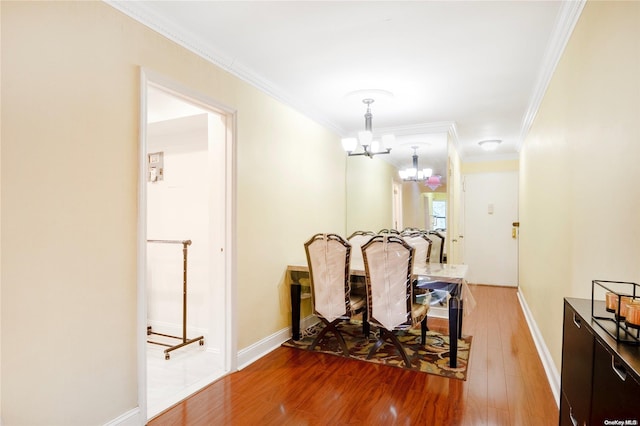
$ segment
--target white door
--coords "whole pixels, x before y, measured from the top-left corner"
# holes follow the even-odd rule
[[[478,173],[465,175],[464,183],[464,217],[465,263],[469,265],[468,282],[476,284],[485,284],[507,286],[517,286],[518,243],[512,232],[512,223],[518,221],[518,172],[500,172],[498,173]]]

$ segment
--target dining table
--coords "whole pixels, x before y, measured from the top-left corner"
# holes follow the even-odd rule
[[[458,340],[462,335],[462,324],[466,304],[468,313],[475,305],[475,301],[465,279],[468,271],[468,265],[460,264],[436,263],[414,263],[412,270],[412,281],[416,289],[429,290],[440,290],[448,293],[448,314],[450,357],[450,368],[457,368],[457,358]],[[290,288],[292,327],[292,340],[300,340],[300,313],[301,299],[310,298],[309,268],[306,262],[298,262],[287,266],[287,272]],[[352,282],[363,282],[365,277],[365,268],[362,259],[352,258],[350,264],[350,274]]]

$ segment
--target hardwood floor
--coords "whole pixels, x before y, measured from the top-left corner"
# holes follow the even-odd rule
[[[224,424],[295,425],[446,425],[505,425],[542,426],[558,424],[558,409],[513,288],[470,286],[478,306],[464,319],[463,334],[473,336],[467,381],[451,379],[322,354],[312,353],[281,347],[242,370],[221,379],[149,422],[150,426],[171,425],[220,425]],[[428,327],[446,332],[446,322],[432,317]]]

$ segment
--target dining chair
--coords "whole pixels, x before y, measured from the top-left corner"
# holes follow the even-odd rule
[[[430,260],[431,263],[443,263],[443,259],[444,239],[441,234],[431,230],[428,234],[428,238],[432,240],[432,244]]]
[[[351,245],[351,268],[355,267],[360,269],[364,268],[364,262],[361,247],[374,236],[377,235],[372,231],[356,231],[347,238],[347,240]],[[366,288],[364,278],[359,276],[351,276],[351,294],[353,298],[362,298],[366,303]],[[365,336],[369,337],[369,326],[366,306],[364,306],[362,310],[363,322],[363,332]]]
[[[402,234],[417,232],[420,232],[420,229],[413,227],[405,227],[401,233]]]
[[[379,235],[374,237],[364,245],[362,249],[364,258],[367,293],[367,304],[370,323],[377,326],[379,330],[379,338],[368,354],[369,359],[388,340],[395,346],[407,367],[412,366],[402,344],[394,333],[394,330],[405,330],[421,324],[421,345],[425,344],[427,325],[427,316],[429,309],[429,295],[423,300],[423,304],[415,303],[412,279],[412,272],[414,249],[405,241],[401,237],[393,235]]]
[[[356,231],[350,235],[347,239],[352,247],[351,254],[351,258],[352,262],[361,263],[363,262],[361,247],[372,237],[376,235],[373,231]]]
[[[447,233],[445,229],[435,229],[435,234],[442,239],[442,247],[441,262],[439,263],[447,263],[446,243],[447,239]]]
[[[427,264],[430,260],[432,241],[425,233],[421,232],[411,232],[409,233],[403,233],[402,238],[411,246],[415,249],[414,258],[414,265],[421,264]]]
[[[311,351],[330,331],[335,335],[344,354],[348,356],[349,352],[344,339],[336,326],[341,320],[350,320],[352,313],[363,312],[363,331],[367,337],[369,332],[366,314],[366,297],[350,295],[350,259],[351,245],[337,234],[317,234],[304,244],[308,265],[312,300],[313,312],[325,325],[311,344]]]
[[[390,234],[399,235],[400,233],[398,230],[394,229],[388,229],[384,228],[386,229],[380,229],[382,230],[378,231],[378,234]]]

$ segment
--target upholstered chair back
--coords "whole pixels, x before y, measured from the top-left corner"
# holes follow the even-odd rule
[[[305,244],[305,248],[309,270],[312,297],[314,313],[323,317],[330,322],[338,318],[350,315],[349,287],[349,265],[351,248],[350,244],[337,234],[316,234]]]
[[[431,248],[430,263],[442,263],[442,259],[443,253],[442,254],[443,246],[443,238],[439,235],[435,233],[428,233],[428,237],[432,242]]]
[[[412,232],[414,233],[407,234],[402,237],[407,243],[415,249],[414,258],[414,266],[425,265],[429,262],[430,258],[432,241],[424,233],[416,232]]]
[[[371,239],[375,234],[372,232],[358,232],[351,235],[348,240],[351,246],[351,261],[352,265],[363,265],[364,263],[361,249],[363,245]]]
[[[367,289],[369,321],[385,328],[391,330],[403,323],[407,323],[411,318],[412,296],[411,274],[414,249],[401,238],[393,235],[378,235],[365,244],[362,249],[364,258]]]

